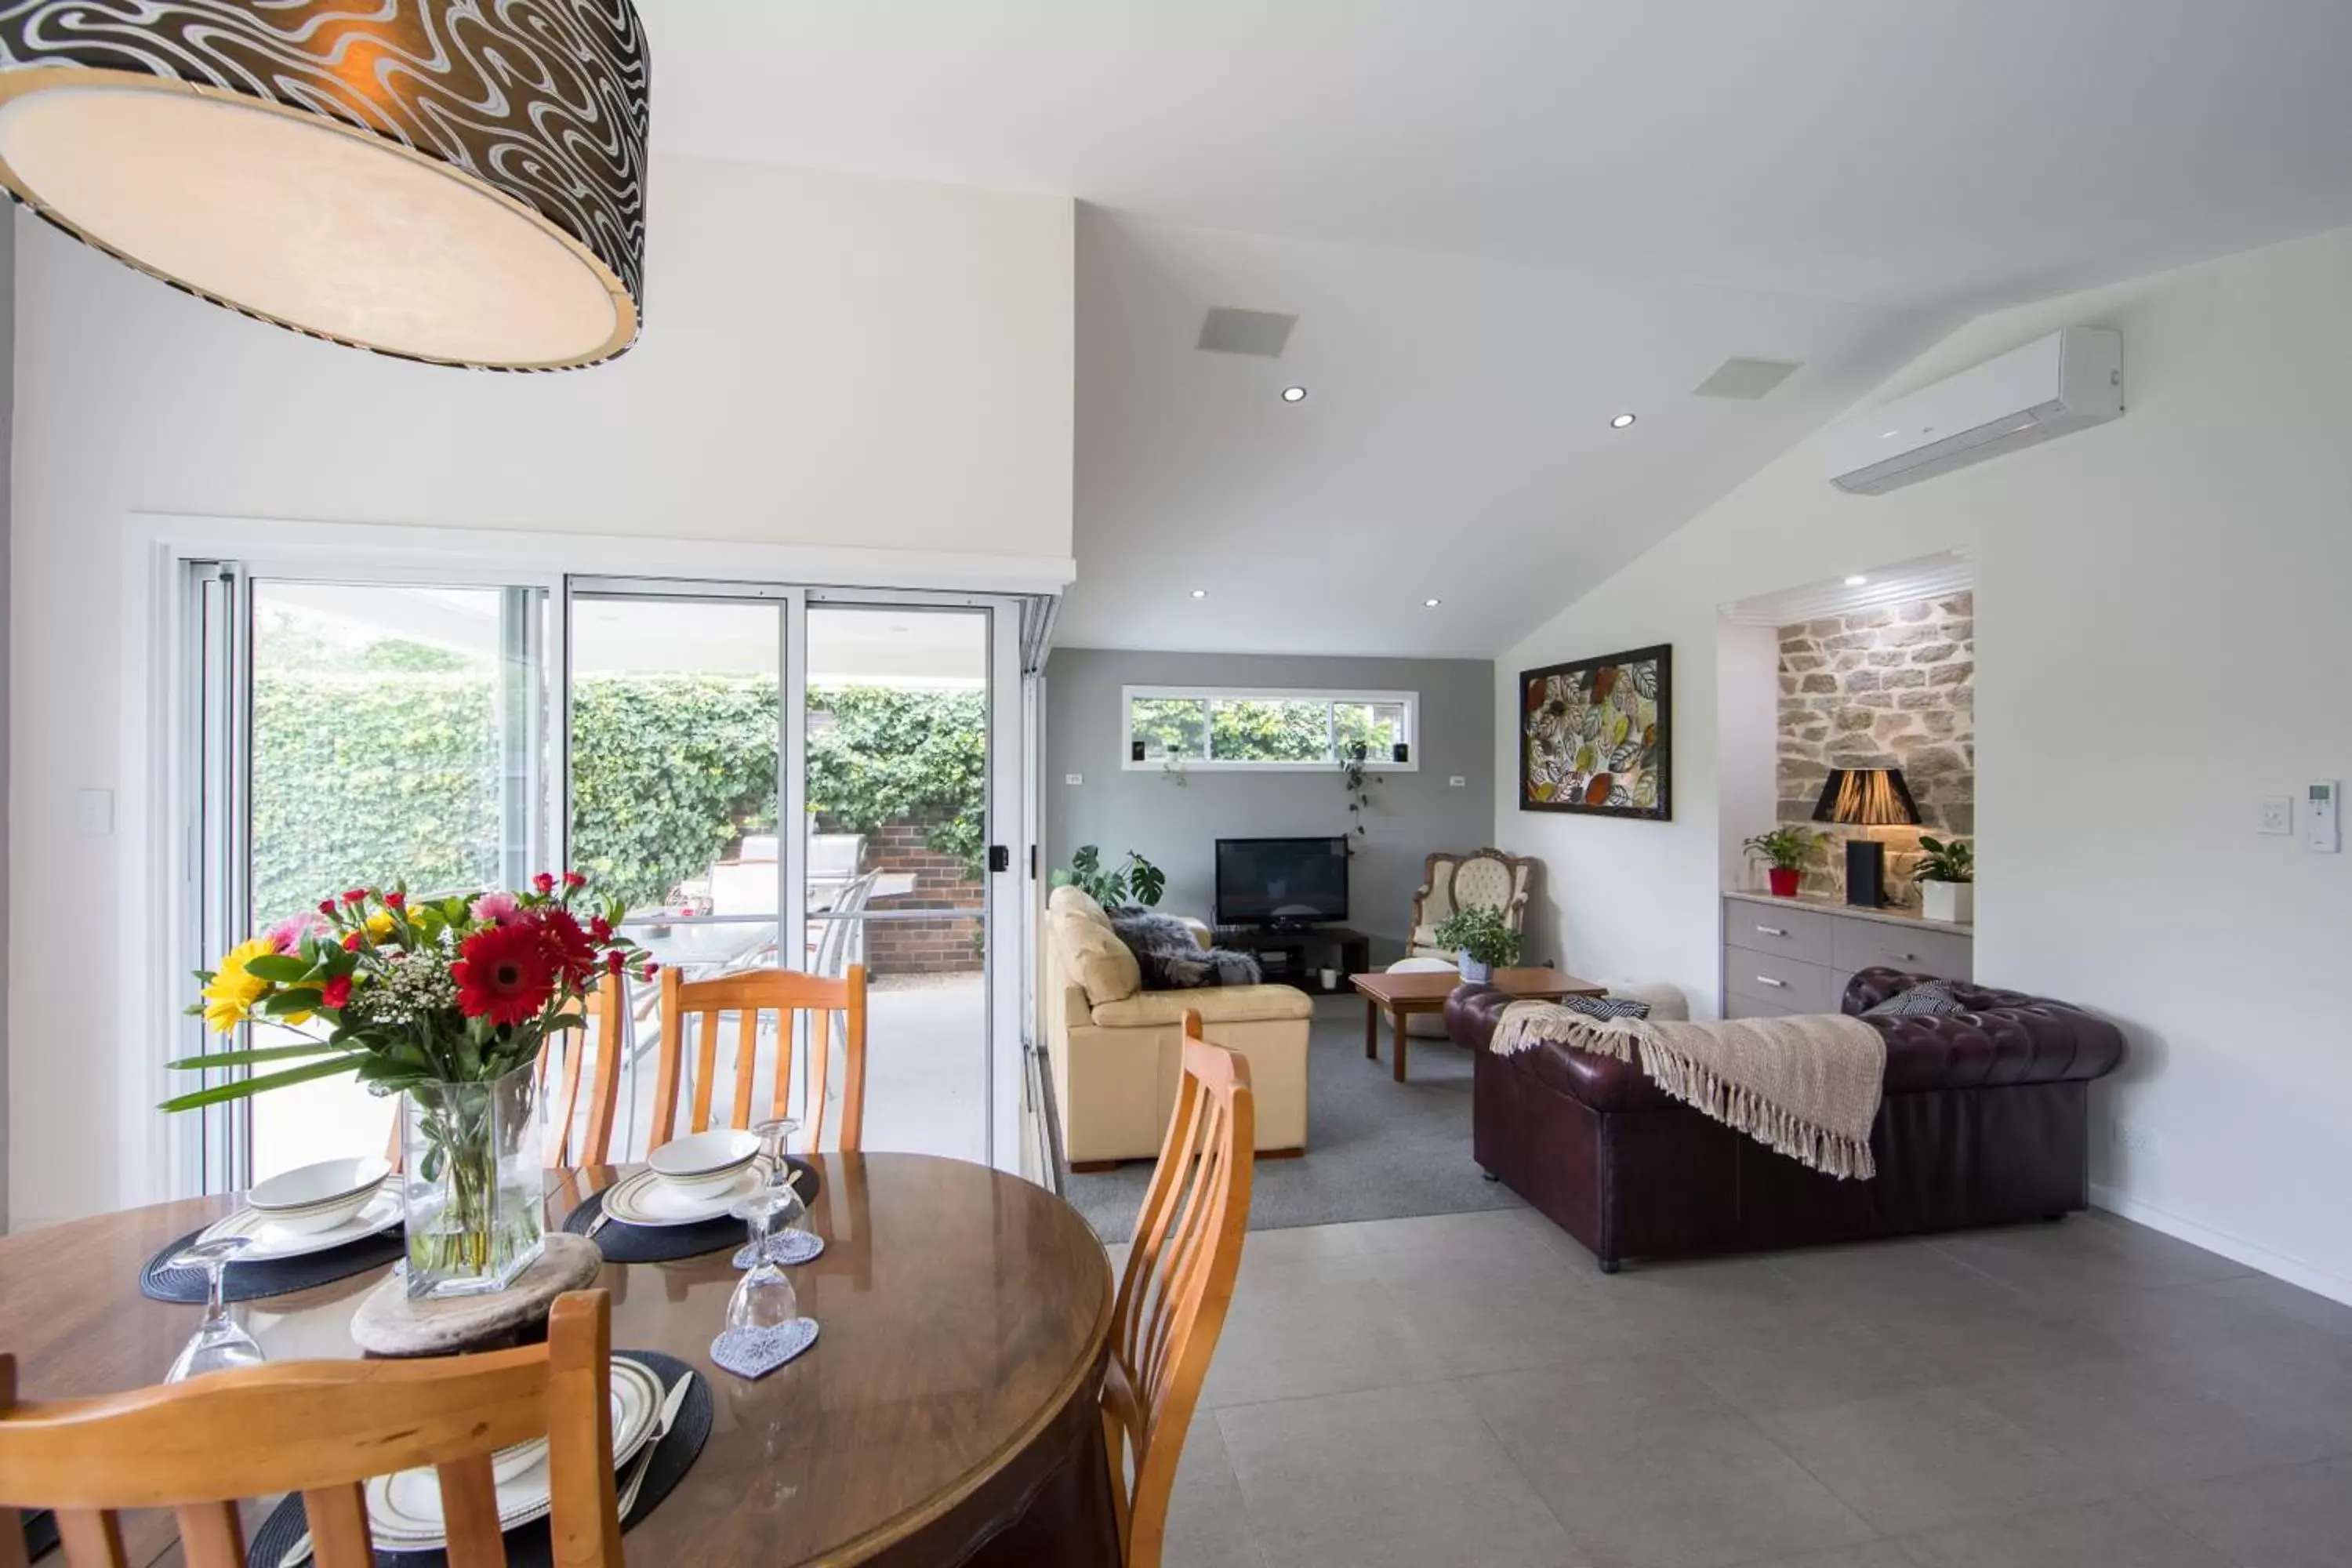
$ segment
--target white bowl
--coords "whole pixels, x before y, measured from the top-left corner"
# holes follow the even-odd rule
[[[667,1185],[689,1196],[712,1196],[728,1189],[760,1153],[761,1140],[749,1131],[720,1128],[677,1139],[650,1152],[647,1164]]]
[[[278,1226],[298,1235],[330,1230],[356,1215],[378,1192],[391,1173],[391,1163],[380,1156],[365,1156],[317,1163],[281,1173],[256,1184],[247,1194],[247,1205]]]

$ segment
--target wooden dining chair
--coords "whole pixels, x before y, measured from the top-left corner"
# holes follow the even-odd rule
[[[568,1568],[621,1568],[609,1401],[610,1302],[603,1290],[564,1294],[553,1304],[545,1344],[471,1355],[420,1359],[294,1362],[210,1374],[184,1383],[70,1401],[16,1403],[15,1358],[0,1354],[0,1568],[26,1568],[19,1509],[53,1509],[69,1568],[123,1568],[120,1510],[173,1509],[187,1568],[244,1568],[247,1559],[236,1500],[301,1492],[319,1568],[373,1568],[363,1483],[369,1478],[415,1467],[436,1466],[449,1531],[451,1568],[501,1568],[506,1560],[492,1473],[492,1450],[543,1435],[551,1443],[552,1561]]]
[[[1232,1299],[1246,1232],[1254,1173],[1255,1113],[1248,1063],[1239,1053],[1203,1041],[1199,1013],[1183,1014],[1182,1076],[1174,1113],[1150,1184],[1113,1310],[1110,1358],[1102,1390],[1103,1419],[1124,1568],[1159,1568],[1168,1512],[1183,1442]]]
[[[545,1166],[567,1168],[610,1163],[621,1072],[627,1058],[632,1025],[626,978],[608,973],[587,1001],[587,1029],[567,1031],[558,1039],[542,1047],[539,1064],[542,1104],[548,1109],[542,1144]],[[583,1087],[587,1096],[586,1125],[578,1125]]]
[[[738,1015],[729,1121],[737,1129],[751,1126],[761,1018],[774,1015],[777,1041],[765,1118],[795,1116],[801,1123],[800,1147],[817,1148],[825,1133],[833,1017],[841,1016],[846,1046],[837,1147],[843,1152],[857,1152],[862,1137],[866,1072],[866,973],[863,965],[852,965],[842,978],[825,978],[782,969],[753,970],[688,981],[674,968],[662,970],[661,1031],[654,1098],[651,1147],[712,1127],[721,1014]],[[809,1016],[808,1106],[797,1110],[791,1104],[796,1016]],[[678,1126],[689,1014],[698,1019],[690,1104],[685,1108],[685,1126]]]

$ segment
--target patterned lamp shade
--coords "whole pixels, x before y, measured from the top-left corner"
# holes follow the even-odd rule
[[[1921,821],[1914,799],[1899,769],[1832,769],[1811,817],[1816,821],[1857,826],[1917,826]]]
[[[64,231],[188,292],[297,331],[404,358],[491,370],[553,370],[593,364],[627,350],[639,331],[648,60],[631,0],[0,0],[0,184]]]

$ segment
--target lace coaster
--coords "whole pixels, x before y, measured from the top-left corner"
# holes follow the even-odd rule
[[[826,1249],[824,1239],[811,1232],[794,1231],[772,1236],[768,1239],[769,1260],[782,1266],[798,1265],[813,1261]],[[747,1242],[733,1256],[732,1266],[739,1270],[748,1270],[754,1263],[752,1245]]]
[[[761,1329],[730,1328],[711,1342],[710,1361],[719,1368],[750,1379],[757,1379],[790,1362],[812,1346],[819,1334],[816,1320],[803,1317],[783,1325]]]

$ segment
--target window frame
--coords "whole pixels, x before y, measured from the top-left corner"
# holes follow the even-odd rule
[[[1394,705],[1403,710],[1401,729],[1409,761],[1399,763],[1389,757],[1367,757],[1366,772],[1412,773],[1420,771],[1422,752],[1418,731],[1419,699],[1418,691],[1309,688],[1271,688],[1191,685],[1122,685],[1118,762],[1125,772],[1160,772],[1175,767],[1186,772],[1313,772],[1338,768],[1336,730],[1329,731],[1331,750],[1322,758],[1299,761],[1265,759],[1170,758],[1134,760],[1134,707],[1138,700],[1197,700],[1212,706],[1218,701],[1252,702],[1316,702],[1329,708],[1358,705]],[[1213,712],[1208,718],[1205,744],[1213,745]]]

